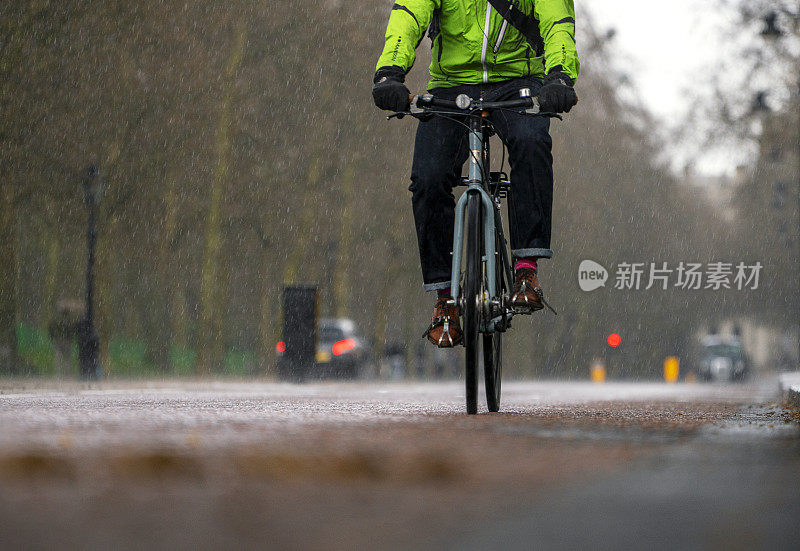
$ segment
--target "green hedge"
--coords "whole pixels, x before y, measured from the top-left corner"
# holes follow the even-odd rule
[[[113,377],[132,378],[170,375],[187,377],[194,375],[196,352],[190,347],[172,346],[170,350],[170,365],[168,370],[163,371],[149,360],[147,343],[138,339],[123,337],[112,337],[109,342],[109,375]],[[46,377],[55,375],[54,358],[54,346],[46,330],[36,326],[22,323],[17,326],[18,351],[26,367],[25,373],[29,375]],[[230,349],[226,354],[223,374],[234,376],[248,376],[254,373],[257,359],[255,353],[249,350]],[[78,358],[77,343],[73,343],[71,352],[72,364],[75,376],[78,370]]]

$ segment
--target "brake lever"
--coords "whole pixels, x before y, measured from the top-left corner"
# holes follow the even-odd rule
[[[524,114],[535,117],[557,118],[559,120],[563,121],[563,117],[557,113],[553,112],[549,112],[541,111],[538,97],[532,97],[532,104],[530,108],[524,110]]]
[[[543,112],[531,113],[526,111],[522,114],[529,116],[536,118],[536,117],[549,118],[555,118],[559,120],[563,121],[563,117],[559,114],[552,112]]]
[[[387,120],[394,118],[401,119],[407,116],[411,116],[423,122],[430,120],[435,115],[422,108],[418,108],[412,105],[409,111],[399,112],[392,113],[392,114],[387,116]]]
[[[563,117],[559,114],[554,112],[546,112],[544,113],[540,113],[540,116],[542,116],[550,118],[555,118],[561,121],[563,121]]]

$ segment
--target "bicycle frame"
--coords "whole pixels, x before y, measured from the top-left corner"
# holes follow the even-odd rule
[[[464,223],[466,216],[466,209],[469,196],[476,193],[480,196],[483,207],[484,259],[486,266],[487,291],[490,298],[497,297],[496,263],[495,205],[493,200],[483,185],[485,176],[484,157],[484,124],[482,120],[471,117],[469,138],[470,158],[467,189],[458,200],[455,209],[455,215],[453,253],[451,273],[451,295],[457,304],[459,297],[459,286],[464,238]]]

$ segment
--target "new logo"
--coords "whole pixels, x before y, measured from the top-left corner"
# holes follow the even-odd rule
[[[579,264],[578,275],[578,282],[581,290],[587,292],[591,291],[604,286],[608,278],[608,271],[600,264],[591,260],[584,260]]]

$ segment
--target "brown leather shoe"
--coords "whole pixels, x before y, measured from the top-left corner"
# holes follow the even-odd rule
[[[542,291],[537,278],[537,274],[535,270],[528,268],[521,268],[515,273],[514,291],[511,297],[511,302],[512,306],[520,308],[529,308],[533,312],[543,308]]]
[[[431,324],[422,337],[427,337],[430,342],[441,348],[447,348],[455,346],[461,342],[462,334],[459,322],[459,314],[457,305],[447,305],[448,299],[443,298],[439,298],[436,303]]]

